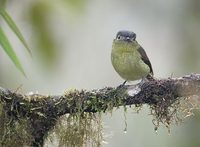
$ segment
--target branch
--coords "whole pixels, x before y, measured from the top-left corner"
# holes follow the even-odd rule
[[[80,107],[76,105],[81,105],[83,111],[88,112],[106,111],[108,106],[104,104],[113,103],[113,107],[118,107],[123,105],[144,104],[155,104],[159,101],[158,97],[164,98],[166,99],[175,100],[180,97],[185,97],[193,95],[200,95],[200,74],[192,74],[179,78],[172,78],[160,80],[147,81],[142,85],[130,85],[124,86],[120,88],[116,88],[108,87],[101,89],[89,91],[83,90],[80,91],[74,90],[67,92],[63,95],[57,96],[42,95],[38,94],[26,95],[20,94],[6,89],[0,88],[0,101],[11,107],[15,107],[22,116],[29,114],[27,113],[39,112],[53,116],[60,116],[69,113],[79,111],[75,108]],[[118,103],[118,101],[122,101]]]
[[[104,112],[116,107],[130,105],[138,105],[147,104],[153,106],[155,106],[162,102],[168,103],[167,107],[168,106],[174,103],[178,98],[185,97],[195,95],[200,95],[200,74],[193,74],[178,78],[172,78],[157,80],[147,81],[142,84],[132,85],[128,85],[116,88],[110,87],[89,91],[85,90],[72,90],[65,93],[59,96],[34,94],[30,95],[20,94],[14,91],[8,90],[0,87],[0,101],[3,105],[4,110],[12,119],[27,118],[30,120],[32,127],[36,128],[32,132],[32,136],[36,136],[33,145],[43,144],[43,140],[41,140],[48,131],[55,125],[57,118],[63,115],[68,113],[85,112]]]

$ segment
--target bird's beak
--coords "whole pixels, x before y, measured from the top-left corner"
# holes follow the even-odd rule
[[[131,42],[131,39],[127,39],[128,42]]]
[[[131,40],[128,36],[126,39],[127,42],[131,42]]]

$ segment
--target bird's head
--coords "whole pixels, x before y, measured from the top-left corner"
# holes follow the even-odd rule
[[[123,31],[119,31],[116,36],[115,41],[119,41],[130,42],[135,42],[136,40],[135,41],[136,37],[136,34],[135,33],[130,31],[122,30]]]

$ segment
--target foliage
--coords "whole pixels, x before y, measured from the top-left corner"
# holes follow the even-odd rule
[[[25,73],[17,56],[16,55],[16,54],[13,49],[13,48],[10,43],[1,26],[0,28],[0,44],[12,61],[19,70],[25,75]],[[4,9],[1,5],[0,8],[0,14],[5,21],[12,30],[16,35],[25,47],[31,56],[31,51],[26,42],[24,38],[19,30],[17,26],[10,16],[9,15]]]

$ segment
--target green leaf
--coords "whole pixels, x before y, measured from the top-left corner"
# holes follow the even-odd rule
[[[3,31],[1,27],[0,28],[0,44],[3,48],[4,50],[13,62],[18,69],[22,72],[24,76],[26,76],[24,71],[19,60],[16,55],[11,45]]]
[[[9,26],[19,39],[27,50],[32,57],[32,54],[30,49],[24,38],[19,30],[17,26],[10,16],[9,15],[4,9],[4,8],[0,6],[0,15],[2,16]]]

